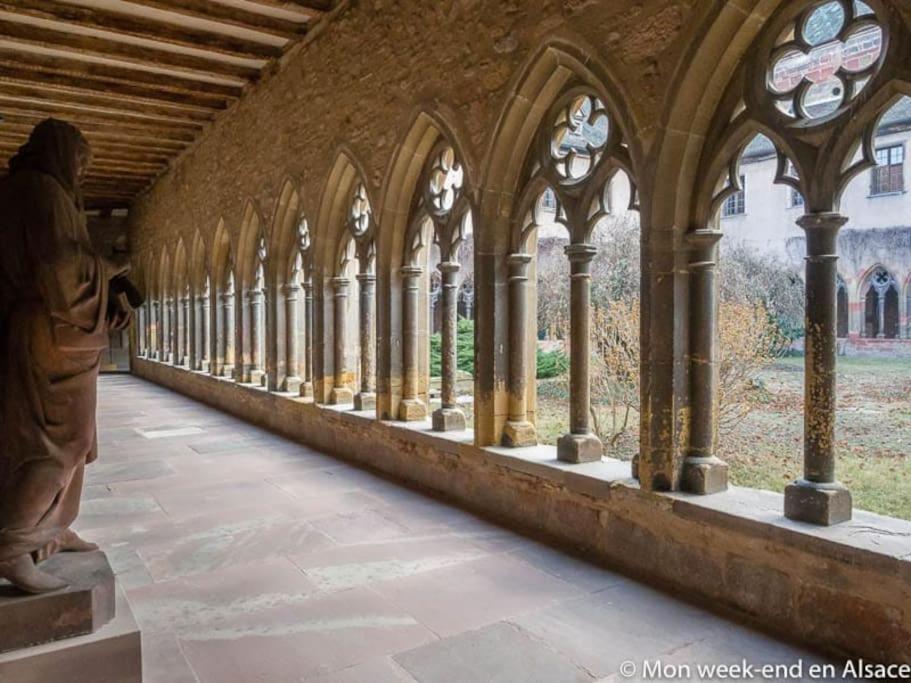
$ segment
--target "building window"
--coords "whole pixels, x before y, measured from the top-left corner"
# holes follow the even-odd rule
[[[876,150],[876,161],[877,165],[872,172],[871,196],[903,192],[904,186],[903,168],[904,164],[904,149],[901,144],[882,148]]]
[[[740,175],[739,182],[742,189],[737,191],[725,200],[722,211],[722,217],[728,217],[746,214],[745,207],[745,197],[746,183],[745,176]]]
[[[802,193],[797,190],[793,188],[790,188],[790,208],[795,208],[804,207],[805,203]]]

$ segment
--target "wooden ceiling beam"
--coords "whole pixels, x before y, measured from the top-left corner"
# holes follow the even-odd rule
[[[92,130],[82,130],[93,147],[120,150],[129,153],[133,152],[166,155],[171,158],[187,147],[187,142],[119,134],[115,131],[111,132]],[[20,144],[24,144],[36,124],[33,120],[27,121],[3,122],[0,126],[0,131],[4,131],[5,138],[19,140]]]
[[[42,109],[38,108],[12,107],[0,103],[0,112],[9,122],[28,123],[32,121],[36,124],[48,118],[56,118],[70,123],[87,131],[113,130],[139,134],[146,134],[156,137],[189,143],[196,139],[197,128],[155,122],[129,119],[123,120],[119,117],[114,117],[92,112],[78,112],[55,110],[49,107]]]
[[[333,0],[246,0],[253,4],[295,12],[304,12],[311,16],[319,16],[329,11],[333,8]]]
[[[82,60],[77,57],[69,58],[11,49],[6,46],[0,46],[0,73],[10,76],[23,73],[32,74],[40,70],[42,78],[47,74],[63,74],[62,84],[88,79],[98,80],[113,84],[121,84],[199,97],[205,96],[208,100],[222,103],[226,100],[237,100],[244,90],[241,86],[215,83],[184,78],[176,74],[167,74],[147,71],[116,65]]]
[[[239,39],[234,37],[208,31],[184,27],[150,18],[127,14],[121,11],[82,7],[55,0],[0,0],[0,10],[25,16],[54,21],[61,21],[74,26],[109,32],[114,34],[146,39],[236,57],[260,59],[269,59],[281,56],[283,51],[281,47]]]
[[[126,127],[121,124],[101,123],[93,121],[75,120],[71,118],[70,122],[77,126],[85,135],[89,142],[93,143],[96,139],[101,140],[124,141],[144,145],[157,146],[178,152],[185,148],[195,139],[195,135],[191,132],[187,134],[150,129],[146,127]],[[1,125],[28,135],[35,126],[48,117],[44,116],[10,115]]]
[[[42,113],[56,118],[91,117],[97,120],[124,123],[131,125],[147,125],[178,129],[201,130],[204,126],[204,122],[186,118],[149,114],[145,115],[141,112],[120,111],[97,108],[89,109],[84,106],[15,97],[0,92],[0,114],[14,114],[19,112]]]
[[[195,121],[208,122],[214,118],[214,110],[129,97],[109,95],[99,92],[94,93],[76,89],[61,89],[39,84],[9,80],[0,73],[0,97],[27,98],[62,105],[79,105],[87,107],[104,107],[123,112],[130,112],[142,115],[150,114],[163,117],[182,116]]]
[[[151,102],[216,113],[227,108],[228,100],[222,96],[168,90],[149,84],[129,83],[114,79],[101,78],[94,76],[79,76],[58,71],[32,69],[14,64],[6,60],[0,60],[0,80],[7,83],[18,83],[36,87],[85,93],[89,96],[97,94],[128,98],[138,102]]]
[[[0,35],[5,40],[39,48],[59,50],[63,49],[74,50],[83,55],[88,55],[140,65],[179,70],[184,73],[234,78],[247,81],[256,80],[260,74],[260,68],[209,59],[195,55],[167,51],[137,44],[112,40],[12,21],[0,17]]]
[[[301,36],[307,31],[307,22],[300,23],[250,11],[236,7],[212,2],[208,0],[129,0],[130,4],[166,11],[188,17],[205,20],[285,38],[292,36]]]

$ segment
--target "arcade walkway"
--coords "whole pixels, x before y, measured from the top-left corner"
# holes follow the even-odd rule
[[[101,458],[90,470],[78,529],[106,550],[143,631],[145,677],[150,683],[286,681],[558,681],[627,680],[619,671],[624,660],[694,665],[715,662],[786,663],[823,661],[813,655],[693,607],[616,574],[598,568],[308,448],[256,428],[159,387],[129,376],[105,376],[100,381],[99,432]]]

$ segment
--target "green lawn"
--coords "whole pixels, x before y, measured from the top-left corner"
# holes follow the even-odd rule
[[[911,520],[911,359],[841,357],[838,367],[837,475],[853,492],[855,507]],[[801,472],[803,409],[803,358],[796,357],[783,359],[760,375],[753,399],[754,411],[724,439],[719,455],[730,464],[732,483],[781,492]],[[567,402],[556,380],[539,382],[538,431],[541,443],[553,444],[567,429]],[[636,450],[637,424],[633,415],[630,434],[622,439],[610,456],[629,459]]]

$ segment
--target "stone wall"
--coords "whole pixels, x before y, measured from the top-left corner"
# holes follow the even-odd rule
[[[638,579],[653,582],[714,609],[723,609],[792,640],[803,641],[838,657],[856,656],[879,662],[911,663],[911,523],[859,511],[850,523],[826,529],[791,522],[781,517],[781,495],[739,488],[711,496],[643,492],[629,476],[628,462],[608,461],[575,467],[557,464],[550,451],[487,449],[428,431],[427,424],[407,425],[376,421],[368,415],[321,407],[200,373],[191,373],[159,362],[135,359],[134,373],[288,437],[438,494],[481,514],[568,546]]]

